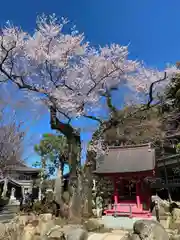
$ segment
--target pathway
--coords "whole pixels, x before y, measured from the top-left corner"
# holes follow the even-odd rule
[[[89,240],[121,240],[125,239],[125,237],[128,233],[127,231],[123,230],[115,230],[111,233],[90,233],[88,239]]]
[[[17,206],[15,206],[8,204],[7,206],[6,204],[0,212],[0,223],[6,223],[11,221],[16,215],[17,210]]]

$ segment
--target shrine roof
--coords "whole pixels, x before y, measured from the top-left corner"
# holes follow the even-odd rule
[[[1,184],[3,181],[3,184],[6,179],[9,181],[7,182],[10,182],[15,185],[17,186],[21,186],[19,182],[9,177],[1,179],[0,178],[0,182]]]
[[[24,173],[31,172],[37,173],[41,170],[39,168],[35,168],[27,166],[25,163],[19,162],[18,163],[13,165],[9,165],[7,169],[11,171],[12,170],[20,172],[26,172]]]
[[[155,149],[151,148],[149,144],[142,144],[144,145],[128,146],[123,146],[109,147],[109,149],[108,153],[97,160],[95,173],[99,174],[108,173],[131,173],[149,171],[154,169],[155,167]]]

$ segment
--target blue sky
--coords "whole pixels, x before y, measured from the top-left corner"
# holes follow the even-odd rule
[[[21,26],[24,30],[32,32],[35,26],[35,20],[37,15],[42,13],[49,14],[55,13],[58,16],[62,16],[66,17],[74,24],[75,24],[80,32],[84,32],[87,39],[92,45],[103,45],[115,42],[122,45],[130,44],[129,48],[130,52],[130,57],[133,59],[143,60],[149,66],[163,69],[166,63],[174,63],[180,59],[180,22],[179,18],[180,0],[110,0],[93,0],[89,1],[83,0],[33,0],[29,1],[19,0],[2,1],[0,11],[0,22],[2,26],[8,20],[12,21],[15,25]],[[42,133],[50,131],[48,114],[42,113],[41,119],[35,122],[31,127],[29,134],[38,138]],[[84,141],[89,139],[91,133],[82,134]],[[33,162],[36,156],[32,154],[29,159],[29,164]],[[90,122],[82,121],[76,124],[86,125]]]

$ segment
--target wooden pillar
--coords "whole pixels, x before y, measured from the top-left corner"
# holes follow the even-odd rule
[[[141,208],[141,204],[140,193],[140,182],[141,181],[137,180],[136,185],[136,198],[137,208],[141,209],[139,208]]]
[[[150,202],[151,195],[151,192],[149,186],[147,186],[146,191],[146,201],[147,209],[150,209],[150,204],[151,200]]]
[[[24,187],[24,186],[21,187],[22,201],[23,205],[25,202],[25,194],[24,190],[25,192]]]
[[[118,192],[117,179],[115,178],[113,179],[114,185],[114,204],[118,204]]]
[[[121,195],[124,196],[124,183],[123,178],[121,178],[120,182],[120,186],[121,190],[120,188],[121,192]]]
[[[8,180],[7,176],[4,180],[3,191],[2,192],[2,196],[3,198],[6,197],[7,192],[8,188]]]
[[[38,196],[38,200],[41,201],[42,199],[42,193],[41,186],[39,187]]]

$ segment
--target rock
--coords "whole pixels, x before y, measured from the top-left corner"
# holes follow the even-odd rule
[[[175,235],[171,237],[170,240],[180,240],[180,235]]]
[[[174,231],[177,231],[178,235],[180,232],[180,222],[172,221],[171,221],[169,225],[169,228]]]
[[[172,211],[172,215],[171,220],[169,224],[169,228],[173,230],[177,230],[178,234],[180,234],[180,209],[176,208],[175,207]]]
[[[52,228],[55,226],[53,225],[55,225],[53,220],[46,221],[42,219],[39,219],[39,222],[37,226],[36,227],[36,234],[40,235],[41,237],[45,236],[48,231]]]
[[[21,229],[17,227],[19,226],[14,223],[10,224],[12,223],[5,223],[7,224],[3,224],[1,225],[0,223],[0,240],[17,240],[21,239],[19,238],[21,233]]]
[[[160,222],[162,226],[166,229],[168,229],[169,228],[172,221],[172,217],[170,213],[165,216],[161,216],[160,218]]]
[[[166,231],[170,237],[176,235],[178,235],[178,229],[173,230],[171,229],[166,229]]]
[[[4,239],[5,234],[6,230],[5,224],[0,223],[0,239]]]
[[[67,240],[86,240],[88,239],[88,235],[87,231],[81,228],[75,228],[77,229],[73,229],[67,232],[64,232],[65,238]]]
[[[19,225],[24,225],[24,226],[28,224],[29,223],[31,223],[38,220],[38,217],[36,215],[32,214],[30,215],[20,215],[15,217],[17,218],[14,218],[12,222],[13,222]]]
[[[160,198],[158,198],[159,208],[159,215],[162,216],[163,216],[170,212],[170,203],[168,201],[164,200],[163,200]],[[155,207],[154,207],[152,212],[153,216],[156,216],[155,209]]]
[[[52,220],[53,218],[53,217],[51,213],[47,213],[45,214],[41,214],[39,215],[39,219],[47,222],[48,221]]]
[[[96,219],[89,219],[89,220],[84,222],[84,228],[89,232],[100,232],[103,228],[104,230],[104,225],[99,223]]]
[[[134,234],[134,233],[128,237],[130,238],[128,239],[126,240],[141,240],[138,234]]]
[[[13,221],[9,223],[4,224],[0,224],[0,240],[56,240],[87,240],[88,236],[88,232],[84,229],[82,225],[63,225],[65,226],[55,225],[54,219],[51,214],[42,214],[38,216],[32,215],[27,215],[19,216]]]
[[[65,238],[64,235],[63,228],[57,225],[51,229],[50,230],[46,235],[48,240],[59,239],[60,240]]]
[[[172,211],[172,217],[173,221],[178,222],[180,222],[180,209],[176,208],[175,207]]]
[[[20,227],[21,226],[23,226],[24,227],[23,232],[23,236],[24,236],[22,240],[26,239],[42,239],[42,238],[46,233],[50,229],[55,225],[54,222],[52,215],[53,214],[48,213],[46,214],[42,214],[38,216],[34,215],[35,214],[27,215],[21,215],[16,217],[11,223],[12,224],[14,223]],[[33,235],[36,235],[36,237],[32,238]]]
[[[127,235],[127,233],[121,238],[118,239],[129,240],[140,240],[139,235],[137,234],[132,233],[128,233]],[[121,234],[120,236],[122,236]]]
[[[57,226],[53,227],[46,235],[48,240],[54,240],[52,239],[63,240],[86,240],[88,239],[88,235],[87,231],[80,227],[80,226],[73,225],[68,225],[63,227]]]
[[[169,238],[168,234],[165,230],[161,224],[153,220],[139,220],[135,222],[133,227],[135,235],[136,234],[138,234],[141,240],[147,240],[145,239],[152,240],[169,240]]]
[[[34,237],[36,233],[36,228],[31,224],[29,224],[25,226],[24,229],[21,239],[24,240],[34,240]]]

